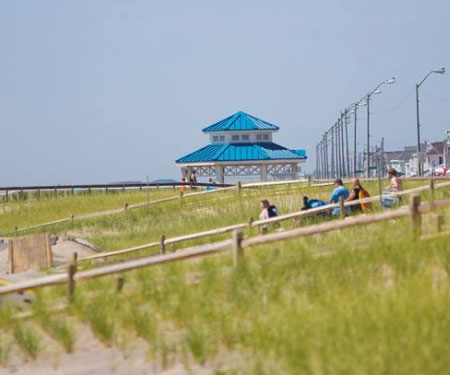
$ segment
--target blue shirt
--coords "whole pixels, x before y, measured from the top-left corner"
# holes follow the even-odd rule
[[[349,193],[348,189],[344,186],[337,186],[333,191],[330,197],[330,200],[334,203],[339,203],[339,201],[341,197],[345,200],[349,197]],[[339,215],[339,208],[334,208],[332,214],[335,216]],[[349,211],[349,207],[345,207],[345,214],[348,215]]]

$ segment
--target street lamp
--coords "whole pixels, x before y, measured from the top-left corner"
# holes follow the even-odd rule
[[[350,114],[354,116],[354,124],[353,131],[354,129],[353,140],[353,177],[357,178],[357,109],[359,108],[368,105],[364,102],[359,101],[361,102],[356,102],[351,104],[348,108],[352,108],[349,113]]]
[[[420,148],[420,129],[419,108],[419,88],[432,73],[444,74],[447,70],[443,67],[439,68],[440,69],[430,71],[422,80],[420,83],[416,84],[416,105],[417,127],[417,147],[418,169],[418,175],[422,177],[423,171]]]
[[[366,153],[367,157],[367,178],[371,177],[370,176],[370,99],[372,95],[382,93],[379,89],[382,85],[387,84],[392,84],[396,82],[395,76],[391,78],[387,79],[378,84],[374,89],[365,96],[365,103],[367,106],[367,149]],[[362,101],[364,98],[360,100]]]

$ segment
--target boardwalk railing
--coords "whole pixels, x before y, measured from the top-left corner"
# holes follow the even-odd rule
[[[74,272],[74,267],[70,266],[68,274],[58,274],[46,276],[37,279],[19,282],[8,286],[0,287],[0,295],[7,294],[47,286],[69,284],[69,296],[73,293],[75,282],[126,272],[145,267],[214,254],[231,250],[236,261],[243,257],[244,249],[264,244],[320,234],[328,232],[410,216],[414,231],[413,235],[420,235],[421,221],[421,215],[432,210],[450,207],[450,199],[420,204],[420,196],[412,193],[409,207],[403,206],[397,209],[385,212],[348,218],[344,220],[338,220],[282,232],[256,236],[244,240],[242,232],[234,231],[232,239],[184,249],[180,252],[155,256],[150,256],[125,262],[78,272]]]

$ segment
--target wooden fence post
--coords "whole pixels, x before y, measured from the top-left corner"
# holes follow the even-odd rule
[[[237,192],[237,195],[240,195],[242,186],[241,183],[241,181],[238,181],[236,188]]]
[[[7,203],[9,199],[9,193],[7,189],[5,192],[5,197]]]
[[[253,224],[254,219],[251,217],[248,222],[248,228],[251,229]]]
[[[436,217],[437,232],[442,232],[442,231],[444,224],[444,219],[445,221],[444,215],[440,214],[437,214]]]
[[[8,241],[8,271],[10,274],[14,273],[14,241],[15,240],[11,239],[9,240]]]
[[[46,235],[45,242],[46,250],[47,262],[47,266],[49,269],[53,267],[53,254],[51,248],[51,237],[50,233],[47,233]]]
[[[431,194],[431,202],[434,203],[435,201],[435,195],[434,180],[432,179],[430,179],[429,184],[429,186]]]
[[[75,284],[74,275],[76,274],[77,270],[77,260],[78,256],[76,252],[74,252],[73,255],[73,260],[70,265],[69,263],[68,270],[68,276],[67,280],[68,292],[68,296],[69,302],[72,302],[74,297],[75,288]]]
[[[312,176],[308,176],[308,186],[309,188],[312,184]]]
[[[162,236],[161,234],[160,241],[160,254],[164,254],[166,253],[165,242],[165,238],[166,240],[164,233]]]
[[[343,197],[340,197],[339,200],[339,216],[341,220],[345,218],[344,204],[344,200]]]
[[[384,208],[383,205],[382,187],[381,173],[380,171],[378,178],[378,191],[380,203],[380,207],[383,209]],[[358,196],[357,198],[359,198]]]
[[[413,227],[413,235],[416,237],[420,236],[421,232],[421,214],[419,210],[421,199],[419,194],[411,194],[410,199],[409,205],[411,222]]]
[[[236,266],[241,262],[244,255],[243,249],[242,249],[241,245],[243,238],[243,232],[239,230],[237,230],[232,232],[232,247],[233,265]]]
[[[124,210],[128,210],[129,204],[127,203],[125,203],[124,208]]]
[[[116,289],[119,294],[122,290],[124,285],[124,277],[122,274],[117,277],[117,289]]]

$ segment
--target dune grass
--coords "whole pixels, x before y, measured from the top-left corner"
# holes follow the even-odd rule
[[[220,193],[206,197],[197,197],[168,203],[151,207],[149,213],[144,209],[127,212],[119,215],[86,221],[77,222],[72,225],[62,225],[56,230],[62,233],[77,233],[84,236],[104,251],[116,250],[160,240],[160,236],[164,234],[166,238],[203,231],[239,223],[247,223],[250,218],[258,219],[259,213],[259,202],[263,197],[276,205],[280,214],[288,213],[301,210],[303,204],[302,199],[303,195],[327,200],[333,187],[322,187],[292,186],[281,188],[267,188],[244,191],[238,196],[233,192]],[[205,243],[230,237],[226,234],[185,242],[168,246],[169,251],[182,247]],[[372,195],[376,195],[378,190],[377,184],[372,182],[367,187]],[[292,228],[292,221],[287,221],[280,224],[283,228]],[[439,200],[443,195],[443,191],[437,191],[436,196]],[[415,182],[407,184],[407,188],[419,186]],[[374,203],[374,211],[379,210],[379,205]],[[249,234],[257,233],[254,228]],[[304,220],[304,224],[314,220]],[[423,199],[430,199],[425,194]],[[407,196],[403,203],[407,203]]]
[[[402,219],[365,227],[349,229],[324,235],[263,246],[246,251],[244,262],[237,267],[232,267],[229,253],[192,262],[183,262],[126,273],[125,289],[120,293],[116,293],[114,278],[106,278],[80,284],[70,314],[89,324],[95,335],[107,345],[115,345],[119,337],[130,330],[147,341],[154,360],[169,366],[174,362],[198,363],[215,368],[218,374],[272,374],[275,368],[278,374],[381,374],[436,374],[445,373],[450,363],[450,350],[447,344],[450,325],[450,306],[448,237],[426,241],[413,241],[409,220]],[[433,217],[424,217],[424,231],[432,231]]]
[[[77,334],[67,326],[67,316],[86,324],[100,341],[109,346],[119,345],[121,335],[133,333],[147,342],[152,360],[165,367],[175,363],[197,363],[212,368],[216,374],[293,374],[445,374],[450,364],[450,348],[447,343],[450,326],[450,305],[448,236],[423,241],[413,240],[409,219],[400,219],[306,238],[259,246],[246,251],[244,262],[233,268],[230,253],[125,273],[125,289],[117,293],[115,277],[107,277],[78,284],[74,301],[66,312],[57,315],[48,309],[65,300],[66,287],[54,287],[40,290],[34,316],[29,322],[13,321],[6,309],[0,316],[0,329],[11,331],[18,346],[33,359],[40,351],[40,340],[30,323],[38,325],[70,353]],[[266,196],[283,211],[291,212],[301,207],[301,195],[327,196],[331,188],[293,188],[282,191],[272,188],[245,192],[238,197],[231,192],[200,198],[153,207],[148,214],[143,210],[77,223],[71,230],[89,230],[93,239],[107,250],[156,239],[162,233],[177,235],[245,221],[258,213],[258,200]],[[434,215],[425,215],[423,221],[424,234],[435,231]],[[448,198],[449,190],[436,191],[436,199]],[[0,341],[0,348],[7,353],[9,344]],[[376,194],[376,184],[368,186],[372,195]],[[423,201],[430,198],[429,193],[423,193]],[[442,212],[449,221],[449,210]]]
[[[67,217],[72,214],[77,215],[124,207],[126,203],[130,204],[146,202],[146,192],[137,190],[124,190],[126,191],[114,190],[116,191],[102,192],[92,192],[92,194],[83,193],[69,194],[49,195],[43,196],[39,199],[26,199],[0,203],[0,232],[10,232],[16,225],[20,228]],[[151,189],[149,194],[151,200],[157,199],[169,196],[177,195],[179,191],[172,191],[172,189]]]

